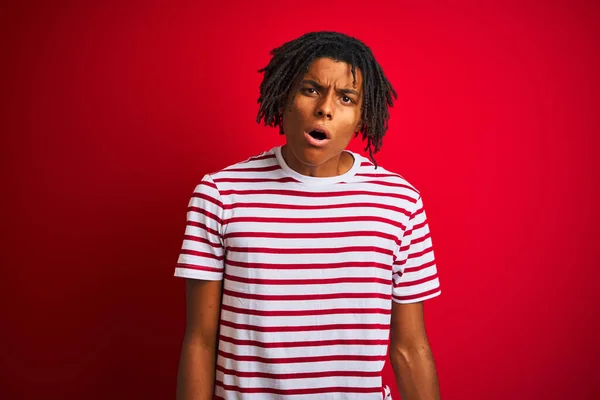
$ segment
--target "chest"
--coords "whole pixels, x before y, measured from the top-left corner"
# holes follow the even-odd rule
[[[234,207],[227,216],[224,233],[226,279],[232,279],[240,284],[268,284],[272,283],[283,284],[288,287],[309,285],[316,290],[322,290],[324,286],[319,287],[314,285],[369,285],[388,284],[391,274],[394,251],[402,234],[402,224],[399,216],[384,209],[349,204],[344,207],[331,207],[325,204],[311,207],[283,208],[279,204],[272,207]]]

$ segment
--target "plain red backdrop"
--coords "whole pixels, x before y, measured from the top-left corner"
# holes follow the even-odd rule
[[[337,30],[359,37],[371,47],[399,94],[378,161],[382,166],[402,174],[422,192],[428,212],[443,294],[426,303],[426,318],[444,400],[497,399],[600,399],[597,364],[600,353],[596,320],[599,316],[598,183],[599,8],[596,2],[480,2],[444,4],[433,2],[263,2],[158,3],[122,1],[87,5],[83,2],[6,5],[2,8],[1,118],[2,212],[0,367],[0,396],[4,399],[173,399],[180,346],[184,329],[184,282],[171,276],[184,233],[186,206],[193,189],[205,172],[212,172],[284,142],[276,130],[255,124],[260,70],[269,60],[269,50],[310,30]],[[386,365],[384,380],[396,389],[391,368]],[[350,148],[361,152],[362,143],[356,140]]]

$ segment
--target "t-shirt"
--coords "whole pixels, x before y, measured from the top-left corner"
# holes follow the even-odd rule
[[[343,175],[323,178],[305,176],[291,169],[282,157],[280,145],[257,156],[205,176],[196,187],[189,203],[184,240],[175,271],[175,276],[206,280],[223,280],[215,390],[215,399],[240,400],[290,399],[297,400],[380,400],[385,397],[381,375],[388,349],[392,301],[403,303],[419,302],[439,295],[441,291],[423,200],[418,190],[399,175],[373,165],[367,158],[352,152],[355,164]]]

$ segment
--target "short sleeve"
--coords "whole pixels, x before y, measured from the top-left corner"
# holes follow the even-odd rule
[[[435,297],[441,294],[440,286],[430,232],[422,198],[420,196],[415,204],[415,208],[410,217],[400,245],[394,254],[392,300],[398,303],[414,303]]]
[[[205,175],[201,182],[197,185],[189,202],[187,212],[187,220],[183,243],[178,259],[174,275],[180,277],[207,280],[219,280],[223,279],[224,249],[222,230],[223,204],[216,185],[209,175]]]

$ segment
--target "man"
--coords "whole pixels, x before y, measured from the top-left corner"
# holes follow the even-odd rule
[[[175,275],[186,279],[187,326],[180,358],[177,399],[297,399],[389,399],[389,389],[382,388],[381,375],[389,344],[392,364],[403,400],[439,399],[437,375],[424,324],[423,301],[441,294],[427,221],[420,193],[401,176],[377,166],[373,156],[380,148],[396,93],[367,46],[354,38],[335,32],[312,32],[274,49],[260,88],[258,121],[280,129],[287,143],[202,178],[189,203],[185,236]],[[371,160],[346,150],[351,139],[360,133],[367,144]]]

